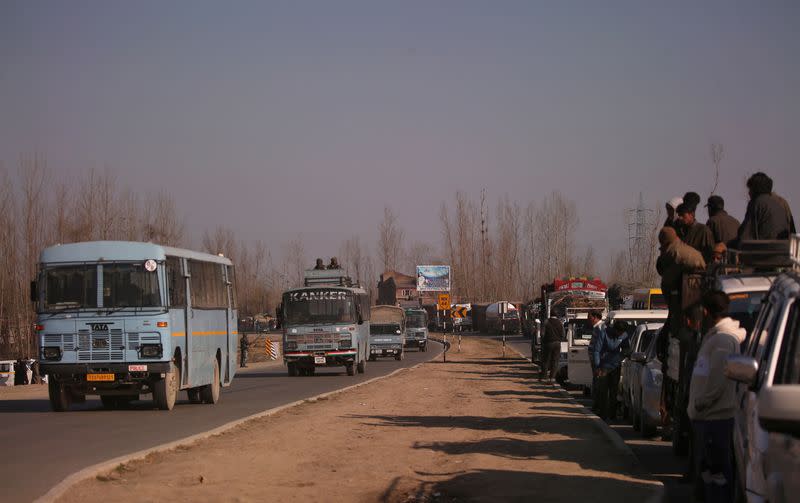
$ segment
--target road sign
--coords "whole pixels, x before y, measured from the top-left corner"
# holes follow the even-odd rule
[[[439,294],[438,299],[438,306],[439,310],[449,310],[450,308],[450,295],[448,294]]]
[[[467,310],[466,306],[453,306],[452,311],[452,316],[455,318],[465,318],[467,315]]]

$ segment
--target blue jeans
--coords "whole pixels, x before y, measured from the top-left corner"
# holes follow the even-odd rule
[[[721,420],[700,420],[692,422],[694,437],[694,453],[697,472],[703,480],[705,499],[705,503],[728,503],[733,501],[733,489],[732,440],[734,420],[730,418]]]

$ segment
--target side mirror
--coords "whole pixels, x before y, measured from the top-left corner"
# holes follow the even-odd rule
[[[647,358],[645,353],[641,352],[635,352],[630,355],[630,360],[634,362],[643,364],[647,362]]]
[[[786,434],[800,437],[800,387],[791,385],[781,385],[763,388],[759,393],[758,402],[758,416],[761,426],[767,431]]]
[[[726,377],[737,382],[745,384],[750,387],[754,385],[758,371],[758,362],[753,358],[746,355],[729,355],[728,357],[724,372]]]
[[[30,298],[31,302],[37,302],[38,300],[38,285],[37,281],[31,281],[30,284]]]

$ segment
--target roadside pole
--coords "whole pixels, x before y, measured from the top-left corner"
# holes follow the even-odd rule
[[[507,302],[501,302],[498,307],[498,313],[502,320],[501,324],[502,342],[502,358],[505,359],[506,357],[506,346],[505,323],[505,316],[507,313]]]

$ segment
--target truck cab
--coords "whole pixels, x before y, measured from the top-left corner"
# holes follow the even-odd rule
[[[369,343],[369,359],[373,361],[380,357],[393,357],[397,360],[402,360],[404,355],[404,343],[406,327],[405,312],[401,307],[380,305],[373,307],[371,311],[371,317]]]

